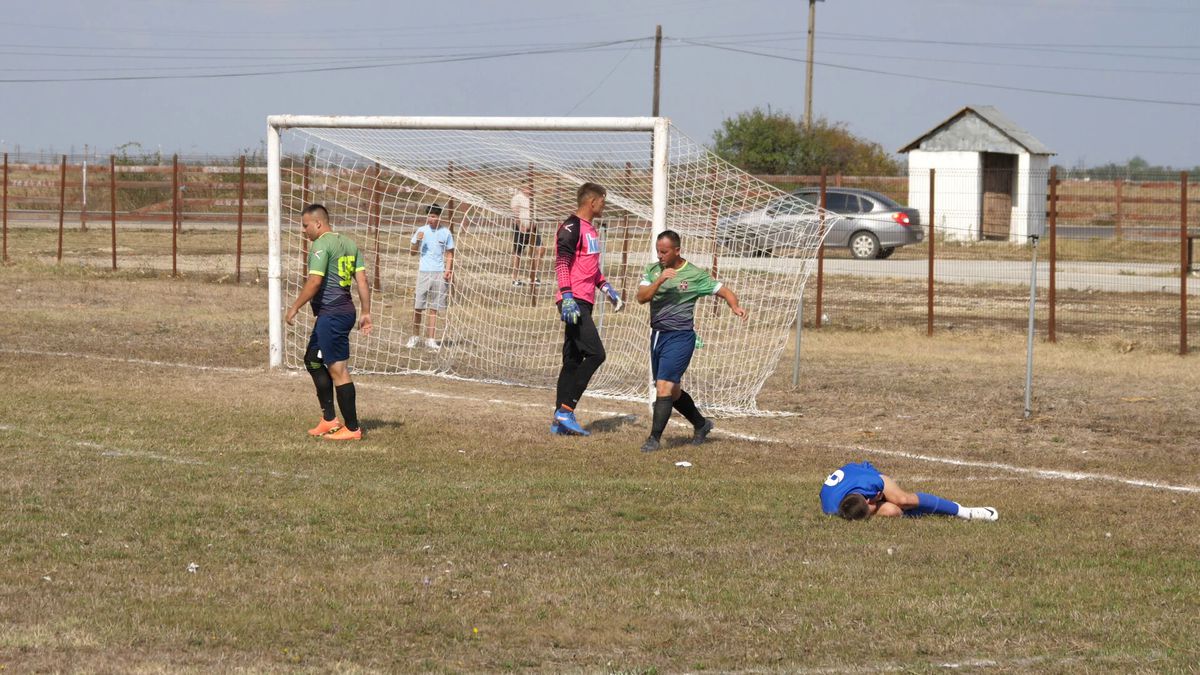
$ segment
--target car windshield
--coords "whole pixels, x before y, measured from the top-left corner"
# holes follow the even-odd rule
[[[905,208],[894,200],[883,194],[872,191],[864,191],[862,194],[879,203],[885,207],[885,210],[899,210]]]

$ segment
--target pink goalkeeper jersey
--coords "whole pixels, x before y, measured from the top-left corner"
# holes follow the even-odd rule
[[[595,304],[595,289],[606,282],[601,270],[601,257],[602,249],[599,234],[590,222],[581,219],[575,215],[571,215],[559,226],[556,237],[556,249],[555,268],[558,287],[555,300],[560,301],[564,292],[571,292],[577,301]]]

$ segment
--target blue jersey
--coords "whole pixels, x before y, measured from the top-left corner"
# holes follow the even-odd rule
[[[824,513],[837,516],[839,504],[848,495],[854,493],[862,494],[869,499],[880,496],[884,487],[883,475],[868,462],[848,464],[835,471],[825,480],[820,492],[821,505]]]

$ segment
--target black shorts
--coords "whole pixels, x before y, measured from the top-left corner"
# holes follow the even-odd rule
[[[539,248],[543,246],[543,242],[539,233],[534,228],[529,231],[523,232],[514,227],[513,254],[519,256],[523,254],[525,248],[531,245]]]

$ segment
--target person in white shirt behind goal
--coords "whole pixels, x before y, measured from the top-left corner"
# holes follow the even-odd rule
[[[530,274],[535,285],[541,285],[539,265],[545,251],[542,239],[532,218],[532,188],[528,185],[524,185],[514,192],[510,205],[515,220],[514,227],[512,271],[512,285],[516,287],[524,284],[521,272],[521,258],[530,247],[534,250],[530,258]]]

